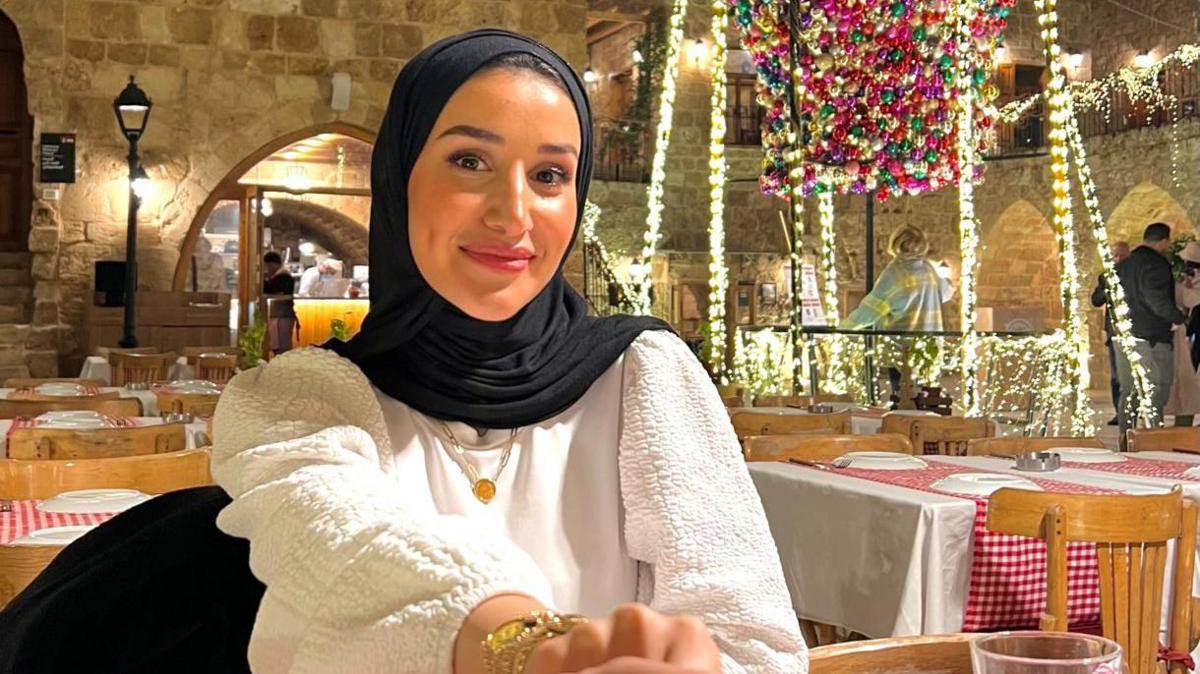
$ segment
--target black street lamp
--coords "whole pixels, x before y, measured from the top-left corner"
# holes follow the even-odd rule
[[[137,213],[140,199],[135,190],[135,181],[145,178],[145,173],[139,164],[138,143],[144,133],[152,105],[148,97],[134,82],[132,74],[128,84],[114,101],[113,105],[121,131],[129,143],[128,165],[129,171],[129,191],[124,293],[123,336],[119,344],[123,348],[137,348],[135,308],[137,281],[136,252],[137,242]]]

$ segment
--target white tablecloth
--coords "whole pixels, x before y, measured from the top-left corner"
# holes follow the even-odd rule
[[[778,462],[751,463],[748,468],[759,492],[779,552],[795,610],[800,617],[848,628],[874,638],[960,632],[969,579],[975,507],[970,500],[894,486]],[[1132,491],[1139,488],[1169,489],[1174,481],[1156,478],[1136,477],[1078,469],[1064,469],[1039,475],[1048,479]],[[936,457],[940,460],[990,471],[1021,473],[1011,468],[1011,460],[987,457]],[[1163,452],[1138,453],[1138,458],[1200,462],[1200,456]],[[1200,498],[1200,482],[1184,484],[1185,496]]]
[[[78,378],[100,380],[112,384],[112,372],[111,367],[106,358],[99,356],[88,356],[85,360]],[[194,378],[194,368],[188,364],[186,357],[180,356],[168,372],[168,381],[176,381]]]
[[[123,387],[113,387],[109,386],[100,388],[100,393],[118,391],[121,398],[136,398],[140,400],[142,404],[142,415],[148,417],[157,417],[159,414],[158,404],[156,395],[151,390],[130,390]],[[0,398],[7,398],[15,389],[11,388],[0,388]]]
[[[882,417],[868,414],[855,414],[851,408],[851,434],[875,434],[880,431],[882,424]],[[785,407],[755,407],[743,409],[750,412],[755,412],[790,415],[810,415],[809,411],[801,408]]]
[[[189,450],[196,447],[196,432],[207,433],[207,421],[199,420],[185,425],[186,446]],[[158,417],[138,417],[139,425],[149,426],[150,425],[159,425],[163,423],[162,419]],[[12,420],[0,419],[0,438],[5,438],[12,425]]]

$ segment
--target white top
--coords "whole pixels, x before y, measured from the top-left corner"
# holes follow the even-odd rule
[[[678,338],[666,332],[645,332],[578,402],[557,417],[519,431],[495,499],[486,507],[471,496],[469,482],[442,444],[435,422],[374,390],[357,366],[331,352],[317,349],[293,351],[231,380],[216,411],[213,475],[235,499],[217,519],[222,531],[251,540],[251,569],[267,586],[252,635],[249,656],[254,672],[451,672],[454,639],[467,613],[484,598],[502,592],[526,593],[555,608],[603,616],[622,602],[636,599],[663,613],[695,615],[706,622],[720,650],[725,672],[806,672],[807,655],[767,524],[719,396],[698,361]],[[458,423],[450,428],[465,447],[502,447],[509,433],[502,429],[484,435]],[[468,458],[489,477],[501,451],[468,451]]]
[[[314,266],[303,271],[300,277],[296,295],[305,297],[312,296],[316,289],[321,279],[320,267]]]

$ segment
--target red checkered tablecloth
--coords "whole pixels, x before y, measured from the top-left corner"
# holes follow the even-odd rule
[[[1153,460],[1136,458],[1123,454],[1126,460],[1118,462],[1093,463],[1081,462],[1063,462],[1062,466],[1077,469],[1091,470],[1121,474],[1176,480],[1190,482],[1200,482],[1200,478],[1187,473],[1187,469],[1196,469],[1200,464],[1183,461]]]
[[[13,541],[33,531],[53,527],[84,525],[97,525],[114,517],[117,513],[73,514],[44,513],[36,509],[39,500],[17,500],[11,502],[12,511],[0,511],[0,545],[8,545]]]
[[[996,472],[939,462],[925,457],[928,468],[908,470],[875,470],[839,468],[837,474],[923,491],[958,497],[973,501],[976,506],[970,580],[964,615],[963,631],[986,631],[1004,629],[1036,628],[1046,607],[1046,545],[1041,540],[992,532],[986,528],[987,499],[943,491],[932,486],[941,479],[960,473]],[[1094,544],[1073,543],[1068,545],[1068,620],[1073,626],[1099,623],[1100,602],[1098,569]],[[1107,494],[1119,491],[1038,478],[1028,478],[1045,490],[1054,492]]]

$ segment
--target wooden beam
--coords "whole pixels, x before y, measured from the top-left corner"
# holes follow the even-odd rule
[[[631,24],[625,23],[616,23],[602,22],[601,27],[594,31],[589,29],[587,37],[587,41],[588,47],[615,35],[626,29]]]

